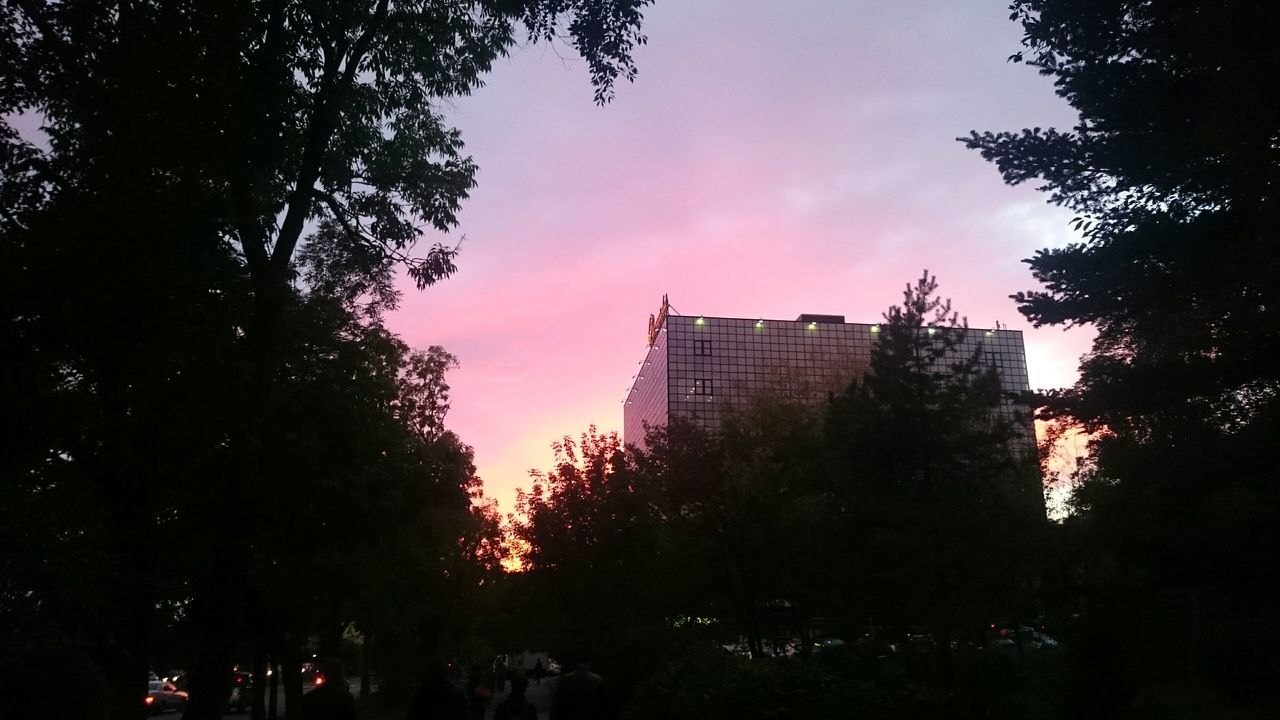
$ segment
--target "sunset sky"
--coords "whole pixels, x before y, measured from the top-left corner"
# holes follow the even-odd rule
[[[475,449],[479,473],[506,513],[531,469],[550,467],[552,441],[587,429],[621,430],[623,397],[643,353],[648,318],[665,292],[680,313],[792,319],[801,312],[844,314],[849,321],[874,321],[926,267],[940,278],[942,292],[974,326],[992,326],[997,320],[1025,333],[1032,387],[1069,385],[1089,337],[1086,330],[1030,329],[1007,296],[1034,284],[1021,260],[1038,248],[1069,242],[1069,212],[1049,206],[1032,187],[1007,188],[991,165],[953,139],[970,131],[1073,125],[1073,116],[1045,78],[1005,59],[1019,48],[1020,33],[1001,0],[871,2],[802,0],[661,0],[646,13],[647,44],[636,55],[640,76],[607,107],[595,107],[585,66],[566,45],[525,46],[497,65],[484,89],[443,109],[459,128],[482,171],[452,241],[465,235],[457,276],[421,293],[409,287],[391,326],[414,346],[441,345],[459,357],[448,424]]]

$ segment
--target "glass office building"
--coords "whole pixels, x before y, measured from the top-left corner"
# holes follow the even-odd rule
[[[650,318],[648,351],[635,376],[624,403],[624,441],[643,446],[646,426],[664,426],[670,417],[682,417],[714,429],[727,414],[744,407],[765,392],[819,403],[868,371],[872,348],[880,329],[877,324],[847,323],[842,316],[802,315],[794,321],[675,315],[669,313],[666,297],[658,314]],[[987,360],[996,367],[1006,397],[999,411],[1023,431],[1019,443],[1034,450],[1034,433],[1029,407],[1017,398],[1030,390],[1022,334],[1010,329],[970,329],[958,352],[968,353],[980,345]]]

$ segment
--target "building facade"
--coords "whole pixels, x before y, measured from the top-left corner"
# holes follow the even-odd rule
[[[710,429],[718,426],[726,414],[742,409],[763,393],[820,402],[869,370],[871,353],[880,329],[878,324],[844,322],[844,316],[802,315],[793,321],[678,315],[672,313],[665,296],[659,312],[650,317],[648,349],[624,401],[624,441],[643,446],[646,426],[665,426],[671,417],[683,417]],[[1034,449],[1034,431],[1028,406],[1014,399],[1030,390],[1022,333],[1012,329],[970,329],[958,352],[972,352],[980,345],[987,360],[996,367],[1006,398],[998,411],[1022,430],[1021,444]]]

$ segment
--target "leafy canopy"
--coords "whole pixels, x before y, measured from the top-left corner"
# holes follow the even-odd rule
[[[1010,59],[1028,63],[1053,81],[1058,94],[1080,114],[1072,130],[1034,128],[1015,132],[975,132],[961,141],[994,163],[1009,184],[1036,181],[1052,203],[1073,209],[1083,242],[1039,251],[1027,262],[1044,289],[1014,294],[1022,312],[1036,325],[1093,324],[1099,332],[1092,353],[1083,360],[1077,389],[1052,395],[1055,409],[1094,425],[1115,428],[1192,402],[1195,412],[1244,417],[1256,412],[1280,383],[1276,355],[1279,256],[1273,248],[1279,212],[1274,196],[1280,176],[1280,55],[1273,40],[1280,29],[1280,8],[1273,3],[1112,0],[1084,4],[1051,0],[1014,1],[1011,18],[1023,24],[1023,50]]]
[[[944,631],[981,618],[983,612],[1012,611],[1026,598],[1023,583],[1033,570],[1024,549],[1044,519],[1043,500],[1033,459],[1030,418],[1021,412],[1026,399],[1006,393],[979,337],[937,292],[937,280],[926,271],[919,280],[905,288],[902,303],[887,310],[872,352],[870,372],[830,402],[825,433],[835,479],[833,488],[845,517],[846,543],[865,608],[894,620],[938,623]]]
[[[1047,416],[1082,423],[1095,434],[1073,498],[1076,515],[1068,523],[1080,559],[1079,587],[1098,607],[1090,622],[1120,624],[1133,639],[1108,642],[1107,656],[1118,646],[1133,678],[1165,687],[1210,682],[1227,698],[1249,698],[1274,670],[1269,648],[1275,644],[1280,586],[1256,561],[1280,549],[1280,494],[1273,479],[1280,427],[1280,365],[1276,362],[1280,323],[1280,255],[1274,246],[1280,217],[1275,190],[1280,184],[1280,6],[1275,3],[1131,0],[1014,0],[1011,18],[1024,27],[1023,50],[1011,58],[1035,66],[1080,115],[1075,128],[973,133],[962,141],[996,164],[1007,183],[1037,182],[1051,202],[1075,210],[1082,241],[1038,252],[1027,262],[1042,288],[1012,296],[1035,325],[1093,325],[1098,333],[1074,387],[1048,394]],[[1118,672],[1106,682],[1136,692]],[[1099,708],[1117,703],[1102,697]]]
[[[0,115],[39,113],[49,140],[47,151],[35,146],[6,124],[2,133],[4,222],[18,229],[57,192],[121,182],[179,184],[193,188],[192,204],[209,210],[208,239],[232,244],[258,282],[283,282],[308,222],[318,227],[330,255],[344,257],[368,273],[390,264],[402,264],[421,288],[453,273],[455,248],[437,244],[421,257],[409,254],[424,228],[443,232],[456,224],[459,205],[474,185],[475,163],[463,153],[462,139],[435,108],[439,99],[468,94],[482,84],[482,75],[519,40],[566,40],[585,57],[599,104],[610,100],[616,79],[635,77],[631,51],[646,40],[639,30],[645,0],[474,0],[444,3],[419,0],[339,1],[239,0],[211,3],[189,1],[122,4],[14,2],[0,8],[0,44],[9,60],[0,69]]]

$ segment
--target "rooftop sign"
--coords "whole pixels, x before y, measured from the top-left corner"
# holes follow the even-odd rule
[[[648,331],[648,346],[652,346],[656,339],[657,334],[662,326],[667,316],[669,308],[668,296],[664,293],[662,297],[662,302],[657,314],[651,314],[649,318]]]

